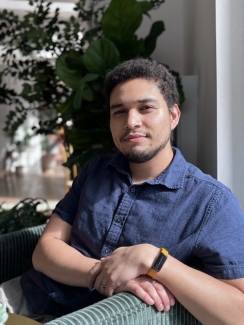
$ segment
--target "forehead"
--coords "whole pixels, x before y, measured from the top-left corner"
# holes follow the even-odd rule
[[[144,98],[152,98],[164,100],[164,98],[160,91],[156,82],[138,78],[136,79],[130,79],[120,83],[115,86],[112,91],[110,97],[110,105],[119,100],[126,101],[134,100],[138,100]]]

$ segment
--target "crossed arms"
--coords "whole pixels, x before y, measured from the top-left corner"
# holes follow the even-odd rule
[[[168,258],[163,267],[155,278],[156,282],[152,284],[149,277],[145,275],[153,264],[159,253],[159,248],[146,244],[117,248],[107,259],[98,260],[86,257],[70,246],[71,226],[54,214],[51,218],[33,254],[33,264],[36,270],[42,272],[54,280],[68,285],[95,288],[101,293],[107,296],[123,291],[131,292],[150,305],[154,305],[159,311],[163,310],[167,311],[174,302],[174,297],[200,321],[205,325],[243,325],[244,313],[244,278],[233,280],[218,280],[208,275],[187,266],[170,256]],[[105,290],[100,284],[106,285]]]

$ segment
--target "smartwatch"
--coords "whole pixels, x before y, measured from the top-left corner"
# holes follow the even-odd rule
[[[153,278],[156,276],[156,275],[161,269],[166,261],[169,254],[167,250],[163,248],[161,248],[160,253],[158,257],[155,262],[151,268],[148,272],[147,275]]]

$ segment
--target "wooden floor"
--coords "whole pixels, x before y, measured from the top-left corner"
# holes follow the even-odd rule
[[[58,166],[55,170],[51,170],[41,174],[36,174],[32,171],[21,176],[18,176],[14,173],[4,171],[0,171],[0,204],[4,203],[8,206],[12,207],[11,206],[17,203],[22,199],[27,198],[44,198],[49,202],[50,208],[53,208],[60,199],[62,199],[65,194],[65,180],[64,167]]]

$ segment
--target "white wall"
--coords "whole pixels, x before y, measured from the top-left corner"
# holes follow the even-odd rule
[[[211,0],[183,0],[184,4],[184,27],[185,31],[184,38],[184,74],[189,75],[198,75],[198,166],[206,173],[210,173],[213,177],[217,177],[217,125],[216,102],[216,52],[215,29],[215,1]]]
[[[244,209],[244,113],[244,20],[244,0],[216,0],[216,16],[217,28],[216,32],[217,64],[217,122],[217,155],[218,159],[217,161],[218,179],[230,187],[238,198]]]
[[[138,30],[137,34],[141,37],[145,37],[149,33],[152,23],[159,20],[163,20],[166,30],[158,37],[157,41],[157,45],[155,50],[152,56],[153,58],[170,66],[170,68],[177,71],[182,74],[183,72],[183,47],[184,43],[183,14],[183,8],[184,4],[182,0],[166,0],[159,8],[150,12],[151,19],[145,16],[144,15],[143,23]]]
[[[193,75],[198,76],[198,108],[197,106],[198,125],[195,129],[196,134],[191,135],[197,139],[198,144],[197,157],[197,165],[205,172],[217,178],[217,124],[216,101],[216,52],[215,29],[215,0],[167,0],[158,10],[151,12],[152,21],[148,18],[144,18],[144,22],[137,35],[144,36],[148,33],[149,27],[153,21],[160,20],[164,20],[166,31],[158,38],[157,47],[152,56],[156,59],[169,65],[171,69],[178,71],[182,75]],[[187,97],[186,102],[182,108],[182,117],[187,114],[184,108],[187,104]],[[185,131],[181,129],[181,133]]]

